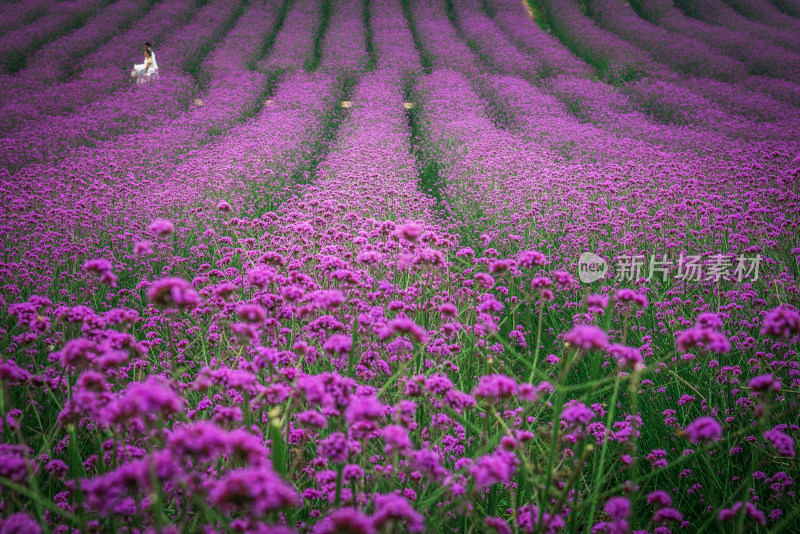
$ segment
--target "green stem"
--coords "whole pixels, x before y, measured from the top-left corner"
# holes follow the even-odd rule
[[[538,364],[541,340],[542,329],[543,319],[543,314],[544,302],[543,299],[540,303],[538,313],[538,320],[537,335],[535,345],[532,369],[528,381],[530,383],[534,382],[533,381]]]
[[[608,452],[608,439],[604,439],[601,449],[599,462],[594,472],[590,511],[586,523],[587,532],[590,532],[595,514],[597,510],[598,500],[598,495],[600,491],[601,478],[603,475],[603,470]],[[619,390],[619,378],[617,378],[610,403],[605,425],[607,429],[612,426],[614,418],[616,414],[616,407]]]
[[[335,496],[335,507],[339,508],[341,501],[341,497],[343,477],[343,465],[338,463],[337,468],[337,474]]]

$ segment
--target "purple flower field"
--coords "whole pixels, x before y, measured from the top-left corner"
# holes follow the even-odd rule
[[[0,533],[258,533],[265,534],[534,533],[637,534],[799,532],[797,452],[800,423],[800,0],[7,0],[0,11],[0,521]],[[158,57],[159,77],[137,85],[129,74],[148,40]]]

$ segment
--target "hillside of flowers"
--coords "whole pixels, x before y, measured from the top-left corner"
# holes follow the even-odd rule
[[[800,0],[7,0],[0,16],[0,534],[54,533],[463,534],[581,534],[780,533],[800,531],[798,498],[800,413]],[[147,40],[158,57],[160,75],[139,84],[130,76]]]

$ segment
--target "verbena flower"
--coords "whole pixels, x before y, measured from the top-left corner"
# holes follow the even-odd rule
[[[154,305],[164,308],[168,308],[189,309],[198,306],[200,302],[200,298],[196,291],[192,288],[190,283],[181,278],[173,277],[169,277],[154,282],[148,293],[148,297]]]
[[[697,444],[704,442],[714,441],[722,438],[722,427],[716,419],[704,416],[696,419],[686,427],[685,431],[688,438],[692,443]]]
[[[172,234],[175,230],[174,224],[170,221],[163,219],[156,219],[148,226],[148,230],[152,233],[157,236],[167,236]]]
[[[606,333],[601,329],[595,326],[589,325],[580,325],[575,327],[566,334],[564,338],[566,343],[571,347],[580,348],[587,351],[604,349],[608,343]]]
[[[764,432],[763,437],[768,440],[769,440],[778,453],[785,457],[795,458],[794,439],[786,433],[776,429],[772,429]]]
[[[778,338],[790,338],[800,333],[800,314],[797,310],[781,307],[772,310],[766,314],[760,333],[763,336],[770,336]]]

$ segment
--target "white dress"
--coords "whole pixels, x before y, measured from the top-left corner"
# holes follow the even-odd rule
[[[154,53],[151,49],[151,60],[152,62],[149,75],[151,77],[157,77],[158,73],[158,65],[156,61],[156,57],[155,52]]]
[[[151,57],[149,58],[145,57],[144,63],[139,64],[135,64],[131,72],[131,76],[137,78],[137,83],[140,84],[145,82],[152,78],[156,78],[158,74],[158,67],[155,56],[155,53],[151,51]]]

